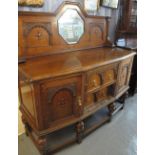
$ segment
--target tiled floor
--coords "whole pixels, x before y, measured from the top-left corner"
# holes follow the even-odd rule
[[[133,97],[131,97],[126,100],[126,104],[124,110],[121,111],[115,115],[111,123],[108,123],[104,125],[85,138],[81,144],[75,144],[70,146],[55,154],[56,155],[136,155],[137,153],[137,97],[136,95]],[[35,147],[29,138],[24,135],[26,134],[24,134],[19,137],[19,155],[39,155],[39,154]]]

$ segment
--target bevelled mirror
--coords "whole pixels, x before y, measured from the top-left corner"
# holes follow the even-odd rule
[[[84,22],[83,20],[78,13],[77,10],[73,9],[66,9],[65,11],[59,19],[58,21],[58,25],[59,33],[65,41],[69,44],[73,44],[77,43],[80,39],[84,32]]]

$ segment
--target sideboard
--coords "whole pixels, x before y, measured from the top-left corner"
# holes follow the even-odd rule
[[[110,122],[113,114],[124,107],[124,103],[125,95],[129,88],[129,82],[133,59],[136,52],[134,52],[124,49],[113,47],[108,36],[109,21],[110,17],[88,15],[78,2],[64,2],[54,13],[40,12],[31,12],[19,11],[19,83],[20,109],[22,113],[22,120],[25,125],[26,132],[31,138],[41,154],[46,155],[50,154],[76,141],[80,144],[84,137],[106,122]],[[118,107],[115,101],[119,99],[122,101]]]

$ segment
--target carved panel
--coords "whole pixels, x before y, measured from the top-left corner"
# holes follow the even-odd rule
[[[114,69],[109,69],[111,70],[106,70],[103,75],[104,77],[104,83],[109,83],[115,80],[115,74]]]
[[[70,91],[70,93],[71,91],[74,97],[76,96],[76,84],[74,83],[71,85],[66,85],[54,88],[48,89],[48,91],[47,95],[48,93],[47,98],[48,103],[51,102],[52,99],[56,92],[57,93],[59,91],[60,91],[65,88],[66,89]]]
[[[91,23],[89,27],[90,31],[89,33],[90,35],[89,39],[90,37],[90,41],[100,42],[104,40],[103,25],[103,23],[99,24],[93,24]]]
[[[62,89],[58,91],[53,97],[50,104],[51,116],[51,120],[53,121],[61,119],[72,115],[73,113],[73,95],[71,91],[67,89]]]
[[[24,36],[26,43],[26,47],[43,47],[48,46],[52,44],[51,33],[51,24],[49,23],[24,23]]]
[[[101,85],[102,82],[101,75],[96,73],[91,75],[88,77],[88,90],[95,88]]]
[[[132,59],[127,59],[123,61],[120,66],[118,80],[118,87],[119,91],[120,91],[126,87],[128,85],[129,79],[131,72],[131,67]]]
[[[129,67],[127,64],[125,67],[124,65],[121,69],[120,75],[119,78],[119,87],[124,87],[122,86],[126,85],[128,72],[128,67]]]
[[[68,120],[73,119],[78,116],[82,114],[83,110],[83,99],[81,95],[81,76],[76,76],[74,77],[67,78],[61,79],[52,79],[46,80],[40,83],[41,97],[41,103],[43,116],[42,120],[45,127],[50,127],[54,121],[54,123],[65,121],[64,120],[64,119]]]

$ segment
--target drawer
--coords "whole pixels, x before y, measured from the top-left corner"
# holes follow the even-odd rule
[[[87,73],[87,79],[86,81],[87,85],[87,91],[90,91],[103,86],[106,85],[110,84],[116,81],[117,77],[118,64],[114,63],[116,64],[113,64],[102,67],[96,69]]]
[[[86,97],[86,101],[85,106],[93,104],[95,101],[95,94],[88,94]]]
[[[110,83],[114,81],[115,79],[116,81],[115,70],[113,69],[109,69],[105,71],[104,70],[103,76],[104,84]]]
[[[104,88],[102,89],[96,93],[97,102],[98,101],[99,101],[107,98],[108,94],[108,88]]]
[[[96,73],[89,75],[88,80],[88,82],[87,80],[88,84],[87,89],[90,90],[94,89],[98,87],[102,84],[102,75],[98,73]]]

